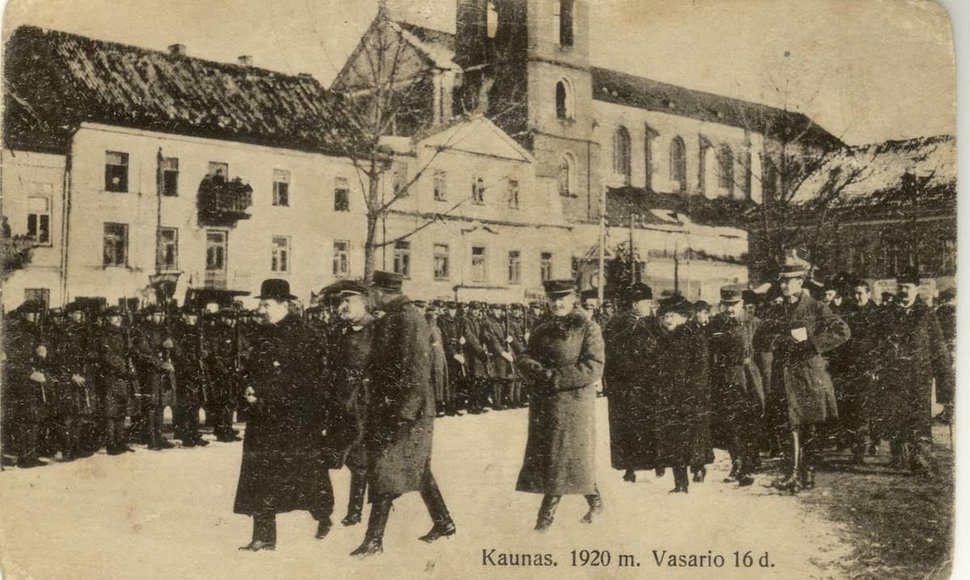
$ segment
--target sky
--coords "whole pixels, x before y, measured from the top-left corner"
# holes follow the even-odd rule
[[[955,82],[952,34],[946,11],[930,0],[590,0],[591,63],[696,89],[800,111],[849,144],[856,144],[955,132]],[[309,73],[328,86],[376,13],[376,0],[8,0],[3,23],[4,37],[19,25],[28,24],[161,50],[174,43],[186,44],[189,55],[233,63],[239,55],[253,55],[255,65],[292,74]],[[386,0],[394,15],[417,24],[453,32],[456,0]]]

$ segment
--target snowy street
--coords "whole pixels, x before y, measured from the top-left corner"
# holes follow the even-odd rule
[[[0,540],[4,578],[71,579],[156,578],[446,578],[641,577],[664,578],[826,578],[839,574],[833,563],[847,556],[851,548],[837,541],[835,525],[802,507],[796,498],[780,495],[765,487],[771,477],[760,473],[754,486],[744,489],[720,482],[730,468],[725,453],[719,452],[704,484],[691,484],[689,495],[666,493],[674,486],[670,472],[662,479],[641,471],[635,484],[622,482],[621,473],[610,469],[605,398],[598,401],[598,482],[607,508],[601,520],[589,526],[578,523],[587,506],[581,496],[565,497],[553,528],[543,536],[531,531],[541,497],[513,491],[525,444],[526,409],[437,420],[434,448],[433,470],[458,527],[458,535],[427,546],[416,539],[432,526],[417,492],[396,500],[384,540],[385,554],[361,561],[348,556],[363,538],[365,523],[347,529],[338,523],[345,513],[349,471],[332,472],[336,496],[335,528],[323,542],[314,539],[315,524],[307,512],[279,515],[277,551],[253,553],[236,551],[250,540],[251,520],[232,513],[242,445],[212,442],[209,447],[153,452],[137,446],[137,452],[114,457],[102,453],[87,459],[28,470],[10,469],[0,475]],[[549,554],[556,567],[501,567],[501,553]],[[710,556],[704,568],[668,568],[670,554]],[[608,550],[610,555],[589,553],[580,550]],[[584,561],[608,566],[580,566]],[[735,567],[735,550],[742,566]]]

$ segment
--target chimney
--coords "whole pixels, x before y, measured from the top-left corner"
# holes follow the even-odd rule
[[[171,55],[184,56],[187,54],[186,47],[184,44],[173,44],[168,47],[169,52]]]
[[[250,55],[242,55],[238,57],[238,62],[240,66],[249,67],[253,67],[253,57]]]

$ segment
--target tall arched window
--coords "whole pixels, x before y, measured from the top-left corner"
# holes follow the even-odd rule
[[[647,190],[653,190],[654,156],[654,141],[658,134],[651,126],[645,124],[644,129],[644,161],[645,181],[644,185]]]
[[[686,146],[682,138],[678,136],[672,140],[670,150],[670,179],[675,185],[677,192],[686,192],[687,188]]]
[[[745,199],[751,199],[752,191],[752,158],[750,149],[743,149],[740,160],[742,171],[744,172],[741,182],[741,192]]]
[[[558,184],[559,194],[563,196],[571,196],[574,194],[573,189],[575,186],[575,165],[569,155],[565,154],[560,159],[557,178]]]
[[[571,112],[568,87],[564,81],[559,81],[556,85],[556,114],[558,119],[566,119],[570,118]]]
[[[630,184],[631,170],[631,140],[629,131],[624,126],[620,126],[616,131],[614,137],[613,165],[614,173],[623,176],[626,184]]]
[[[557,36],[557,41],[560,46],[565,47],[569,47],[573,46],[574,39],[573,0],[559,0],[554,6],[553,22]]]
[[[722,144],[718,151],[718,184],[720,189],[733,190],[734,182],[734,155],[730,146],[726,144]]]

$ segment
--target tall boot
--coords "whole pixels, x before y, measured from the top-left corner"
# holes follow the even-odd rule
[[[382,540],[391,508],[393,500],[392,496],[385,495],[378,498],[372,503],[368,522],[368,526],[364,540],[360,546],[351,553],[352,556],[366,557],[383,552]]]
[[[594,493],[588,494],[584,496],[588,504],[588,511],[579,522],[588,524],[593,522],[596,517],[603,512],[603,505],[602,498],[598,489],[598,486],[594,486]]]
[[[361,522],[362,512],[366,489],[367,482],[366,477],[366,473],[352,470],[351,474],[350,491],[348,503],[347,514],[341,523],[345,526],[355,525]]]
[[[251,542],[247,545],[239,548],[240,550],[253,551],[267,550],[274,551],[276,546],[276,523],[275,514],[269,514],[265,515],[257,515],[253,517],[253,533]]]
[[[688,468],[685,466],[678,466],[673,468],[675,487],[668,493],[688,493],[689,480],[688,475]]]
[[[456,528],[435,480],[429,469],[427,476],[421,491],[421,496],[427,508],[433,522],[432,530],[418,539],[427,543],[433,542],[441,538],[455,536]]]
[[[555,513],[562,497],[558,495],[551,495],[547,494],[543,498],[538,514],[535,530],[540,532],[548,529],[554,521]]]
[[[500,380],[494,380],[492,383],[492,408],[495,410],[504,410],[505,408],[503,398],[503,382]]]

